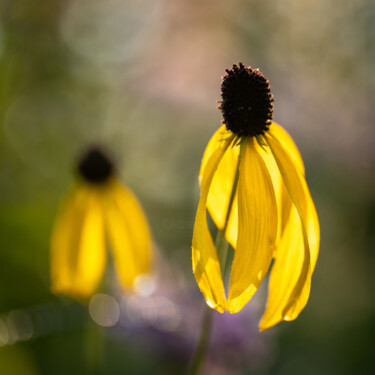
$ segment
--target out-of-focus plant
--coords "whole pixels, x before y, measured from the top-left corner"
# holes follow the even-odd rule
[[[152,256],[152,244],[150,232],[145,216],[139,203],[131,191],[120,183],[116,177],[113,164],[99,148],[91,148],[83,157],[78,166],[79,178],[76,184],[67,197],[56,220],[51,240],[51,279],[53,292],[64,294],[80,299],[86,298],[92,295],[98,286],[105,270],[107,235],[110,243],[116,268],[123,288],[128,289],[132,287],[137,277],[149,273]]]

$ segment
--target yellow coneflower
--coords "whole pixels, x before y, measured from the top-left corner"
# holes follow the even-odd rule
[[[51,239],[51,288],[54,293],[67,295],[79,299],[84,299],[92,295],[97,288],[104,273],[107,255],[107,243],[109,243],[113,254],[114,263],[122,286],[125,290],[131,288],[137,276],[148,273],[150,268],[151,258],[151,236],[145,216],[138,201],[131,191],[120,183],[115,175],[113,165],[99,148],[93,147],[83,156],[78,165],[79,176],[74,186],[63,203],[55,223]]]
[[[255,293],[274,259],[270,275],[267,307],[260,323],[260,330],[268,329],[281,321],[295,319],[306,305],[309,296],[311,279],[317,258],[320,238],[318,217],[305,178],[303,162],[297,148],[288,133],[279,125],[272,121],[273,101],[268,80],[256,69],[252,69],[241,64],[233,66],[222,79],[222,102],[223,124],[209,141],[203,157],[200,173],[201,195],[196,215],[192,247],[193,269],[197,283],[210,307],[220,312],[226,311],[233,313],[239,312]],[[207,224],[207,210],[217,227],[235,250],[231,267],[228,297],[226,296],[218,253]]]

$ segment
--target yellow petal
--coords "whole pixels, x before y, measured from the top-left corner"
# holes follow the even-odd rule
[[[271,151],[267,146],[264,150],[263,147],[260,151],[262,157],[265,161],[271,177],[275,190],[276,197],[279,209],[278,212],[278,232],[277,241],[278,243],[285,228],[285,226],[289,219],[290,211],[292,202],[291,201],[281,177],[279,169]],[[286,130],[276,123],[273,122],[270,127],[269,131],[289,152],[289,154],[295,165],[304,176],[305,172],[303,161],[298,149],[293,140]]]
[[[267,169],[271,178],[276,198],[278,210],[278,229],[277,233],[276,244],[280,239],[281,235],[283,231],[283,217],[286,213],[286,211],[279,208],[283,207],[287,208],[283,204],[283,190],[285,190],[278,167],[270,150],[268,147],[261,147],[256,143],[256,148],[264,161],[267,167]],[[287,218],[289,215],[289,210],[287,213]]]
[[[93,294],[98,285],[103,274],[106,260],[106,253],[104,231],[103,213],[101,203],[101,195],[99,191],[92,187],[84,185],[78,187],[71,192],[57,217],[51,239],[51,288],[53,292],[58,293],[66,294],[76,298],[86,298]]]
[[[296,162],[295,151],[287,148],[286,144],[277,139],[273,132],[265,136],[279,169],[287,191],[284,198],[284,203],[291,199],[291,207],[285,228],[276,253],[276,258],[271,272],[269,288],[269,293],[266,311],[260,323],[260,330],[267,329],[283,320],[292,320],[296,318],[306,305],[310,292],[311,276],[315,266],[318,254],[320,233],[318,219],[314,205],[303,174],[300,169],[299,162]]]
[[[125,289],[132,287],[137,276],[149,273],[150,269],[152,253],[151,255],[152,242],[151,236],[147,221],[139,202],[130,190],[119,184],[116,180],[112,180],[109,184],[108,191],[106,198],[106,209],[107,229],[114,258],[115,264],[121,283]]]
[[[253,295],[267,272],[272,259],[277,231],[277,208],[274,190],[268,170],[253,141],[250,137],[247,141],[240,163],[240,170],[238,192],[238,202],[239,224],[237,247],[233,261],[229,288],[228,311],[234,313],[240,311]]]
[[[225,140],[228,135],[228,132],[225,125],[222,125],[213,135],[209,141],[204,152],[202,159],[200,168],[199,183],[201,186],[204,173],[204,171],[206,167],[208,162],[212,155],[217,149]]]
[[[266,164],[271,177],[275,192],[277,203],[279,208],[278,211],[278,233],[276,242],[279,242],[289,217],[291,206],[291,202],[289,198],[284,184],[282,180],[278,166],[271,152],[268,147],[264,148],[260,148],[259,151]],[[296,166],[304,176],[305,171],[303,161],[298,149],[294,142],[286,130],[276,123],[272,123],[270,127],[269,132],[283,144],[285,148],[289,150],[289,154]]]
[[[197,283],[209,306],[221,312],[226,308],[226,301],[224,287],[216,249],[213,242],[207,223],[207,214],[206,209],[208,196],[212,181],[217,170],[218,166],[230,144],[231,140],[216,143],[216,148],[205,163],[201,178],[201,195],[197,210],[194,228],[192,246],[192,256],[193,270]]]
[[[270,276],[267,307],[259,325],[260,329],[264,330],[271,327],[284,320],[283,313],[285,306],[287,306],[290,296],[300,276],[304,259],[304,243],[300,218],[294,206],[293,206],[290,213],[290,218],[287,223],[286,229],[277,247],[274,264],[273,264]],[[303,305],[307,302],[306,295],[308,299],[308,289],[310,285],[308,278],[305,288],[306,290],[300,295],[299,304]]]
[[[283,146],[288,151],[289,157],[293,160],[294,164],[303,175],[305,174],[305,170],[303,161],[299,151],[296,145],[293,140],[289,134],[284,128],[277,124],[278,123],[273,122],[269,129],[269,134],[272,134]]]
[[[228,147],[222,158],[213,178],[209,192],[207,202],[207,208],[216,226],[221,230],[224,228],[230,199],[235,176],[239,152],[239,146]],[[209,159],[217,148],[224,142],[224,138],[230,136],[231,132],[227,132],[224,124],[214,134],[207,146],[203,156],[200,173],[200,181],[202,181],[203,176],[207,163]],[[231,245],[235,248],[237,239],[238,229],[238,209],[237,204],[238,200],[236,193],[233,203],[226,232],[226,238]]]
[[[238,231],[238,186],[237,188],[237,192],[234,197],[233,203],[232,204],[232,208],[229,216],[227,228],[225,233],[225,237],[226,239],[233,248],[234,249],[236,249],[237,245]],[[210,214],[213,210],[209,210]]]

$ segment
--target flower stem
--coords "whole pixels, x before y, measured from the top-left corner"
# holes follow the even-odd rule
[[[240,161],[245,141],[240,143],[240,151],[236,167],[236,170],[226,215],[224,226],[222,230],[218,230],[215,241],[215,245],[219,258],[220,265],[223,278],[224,280],[229,245],[225,238],[225,233],[228,227],[229,219],[237,189],[239,177],[239,171]],[[207,351],[212,325],[212,318],[214,310],[205,305],[202,321],[199,341],[192,362],[189,373],[191,375],[196,375],[200,374],[201,369]]]
[[[203,361],[206,354],[208,344],[211,331],[213,310],[205,305],[204,310],[202,321],[199,341],[190,367],[189,375],[199,375]]]

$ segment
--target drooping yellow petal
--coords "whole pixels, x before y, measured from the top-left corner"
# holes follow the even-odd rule
[[[216,226],[221,230],[224,228],[231,194],[235,177],[239,152],[239,146],[234,146],[227,149],[222,158],[218,166],[212,181],[207,200],[207,208]],[[202,181],[203,176],[208,160],[223,141],[225,137],[229,137],[231,133],[226,130],[225,125],[222,125],[214,134],[207,146],[203,156],[200,172],[200,181]],[[225,236],[229,243],[235,248],[237,239],[238,229],[238,199],[236,194],[234,198]]]
[[[261,155],[266,164],[271,177],[275,192],[278,208],[278,226],[277,243],[280,241],[281,237],[289,218],[291,206],[291,201],[282,180],[278,166],[269,148],[267,147],[258,149]],[[273,122],[270,127],[269,132],[273,134],[284,146],[287,150],[288,148],[290,156],[299,170],[304,175],[305,171],[303,161],[298,149],[293,140],[288,133],[288,132],[275,122]],[[277,251],[278,245],[275,250]]]
[[[104,271],[106,259],[106,248],[105,244],[103,214],[101,203],[101,193],[95,188],[85,184],[74,189],[67,198],[57,218],[51,238],[51,288],[53,292],[69,295],[76,298],[86,298],[93,294],[99,283]]]
[[[114,258],[115,264],[121,283],[125,289],[132,287],[137,276],[149,273],[150,269],[152,255],[151,251],[152,245],[151,235],[146,218],[138,201],[131,191],[118,183],[114,178],[109,184],[106,197],[106,209],[107,229]]]
[[[238,187],[232,204],[232,208],[229,216],[228,223],[226,231],[225,236],[226,239],[233,248],[236,249],[237,245],[238,231]],[[212,213],[212,210],[208,211]]]
[[[228,131],[226,130],[226,126],[223,124],[213,135],[209,141],[205,149],[202,159],[200,169],[199,179],[199,183],[201,186],[204,173],[204,171],[207,165],[209,160],[214,153],[218,148],[220,144],[224,141],[228,135]]]
[[[269,283],[268,300],[266,309],[259,326],[262,331],[273,326],[283,320],[283,312],[286,305],[288,304],[289,298],[300,276],[304,259],[304,243],[302,231],[301,221],[295,206],[292,206],[289,219],[287,223],[286,229],[277,247],[274,264],[273,264],[270,276]],[[299,303],[302,305],[306,304],[308,296],[308,291],[310,284],[308,278],[305,288],[305,292],[300,296]]]
[[[202,174],[201,181],[201,195],[197,210],[194,228],[192,246],[192,256],[193,270],[197,283],[209,306],[221,312],[226,308],[226,301],[224,287],[217,252],[210,233],[207,222],[207,214],[206,209],[208,196],[212,181],[219,165],[232,140],[228,140],[216,143],[216,150],[211,153],[211,155],[205,163]]]
[[[305,170],[303,161],[299,151],[291,136],[289,134],[283,127],[274,122],[273,122],[269,129],[269,133],[273,135],[283,146],[288,152],[289,157],[294,161],[294,164],[303,175],[305,174]]]
[[[278,208],[284,207],[283,202],[283,190],[285,190],[278,167],[270,150],[268,147],[262,147],[256,144],[257,149],[260,155],[264,161],[272,181],[272,183],[274,190]],[[278,228],[277,232],[276,243],[278,242],[280,238],[283,231],[283,217],[285,214],[285,210],[278,209]],[[289,217],[289,211],[286,216]],[[265,143],[265,140],[261,141]]]
[[[312,199],[299,163],[296,159],[294,150],[290,151],[284,142],[279,141],[276,136],[280,135],[270,131],[270,134],[265,137],[278,166],[287,191],[283,201],[291,206],[286,224],[276,254],[276,258],[271,272],[269,288],[269,293],[266,311],[260,323],[260,330],[267,329],[283,320],[294,320],[306,305],[310,292],[311,276],[315,266],[318,254],[320,236],[318,219]]]
[[[240,162],[240,170],[238,192],[238,206],[239,222],[237,246],[232,265],[228,303],[228,311],[232,313],[240,311],[253,295],[266,274],[272,259],[277,231],[277,210],[275,194],[271,179],[265,163],[260,155],[254,140],[250,138],[247,142]]]

